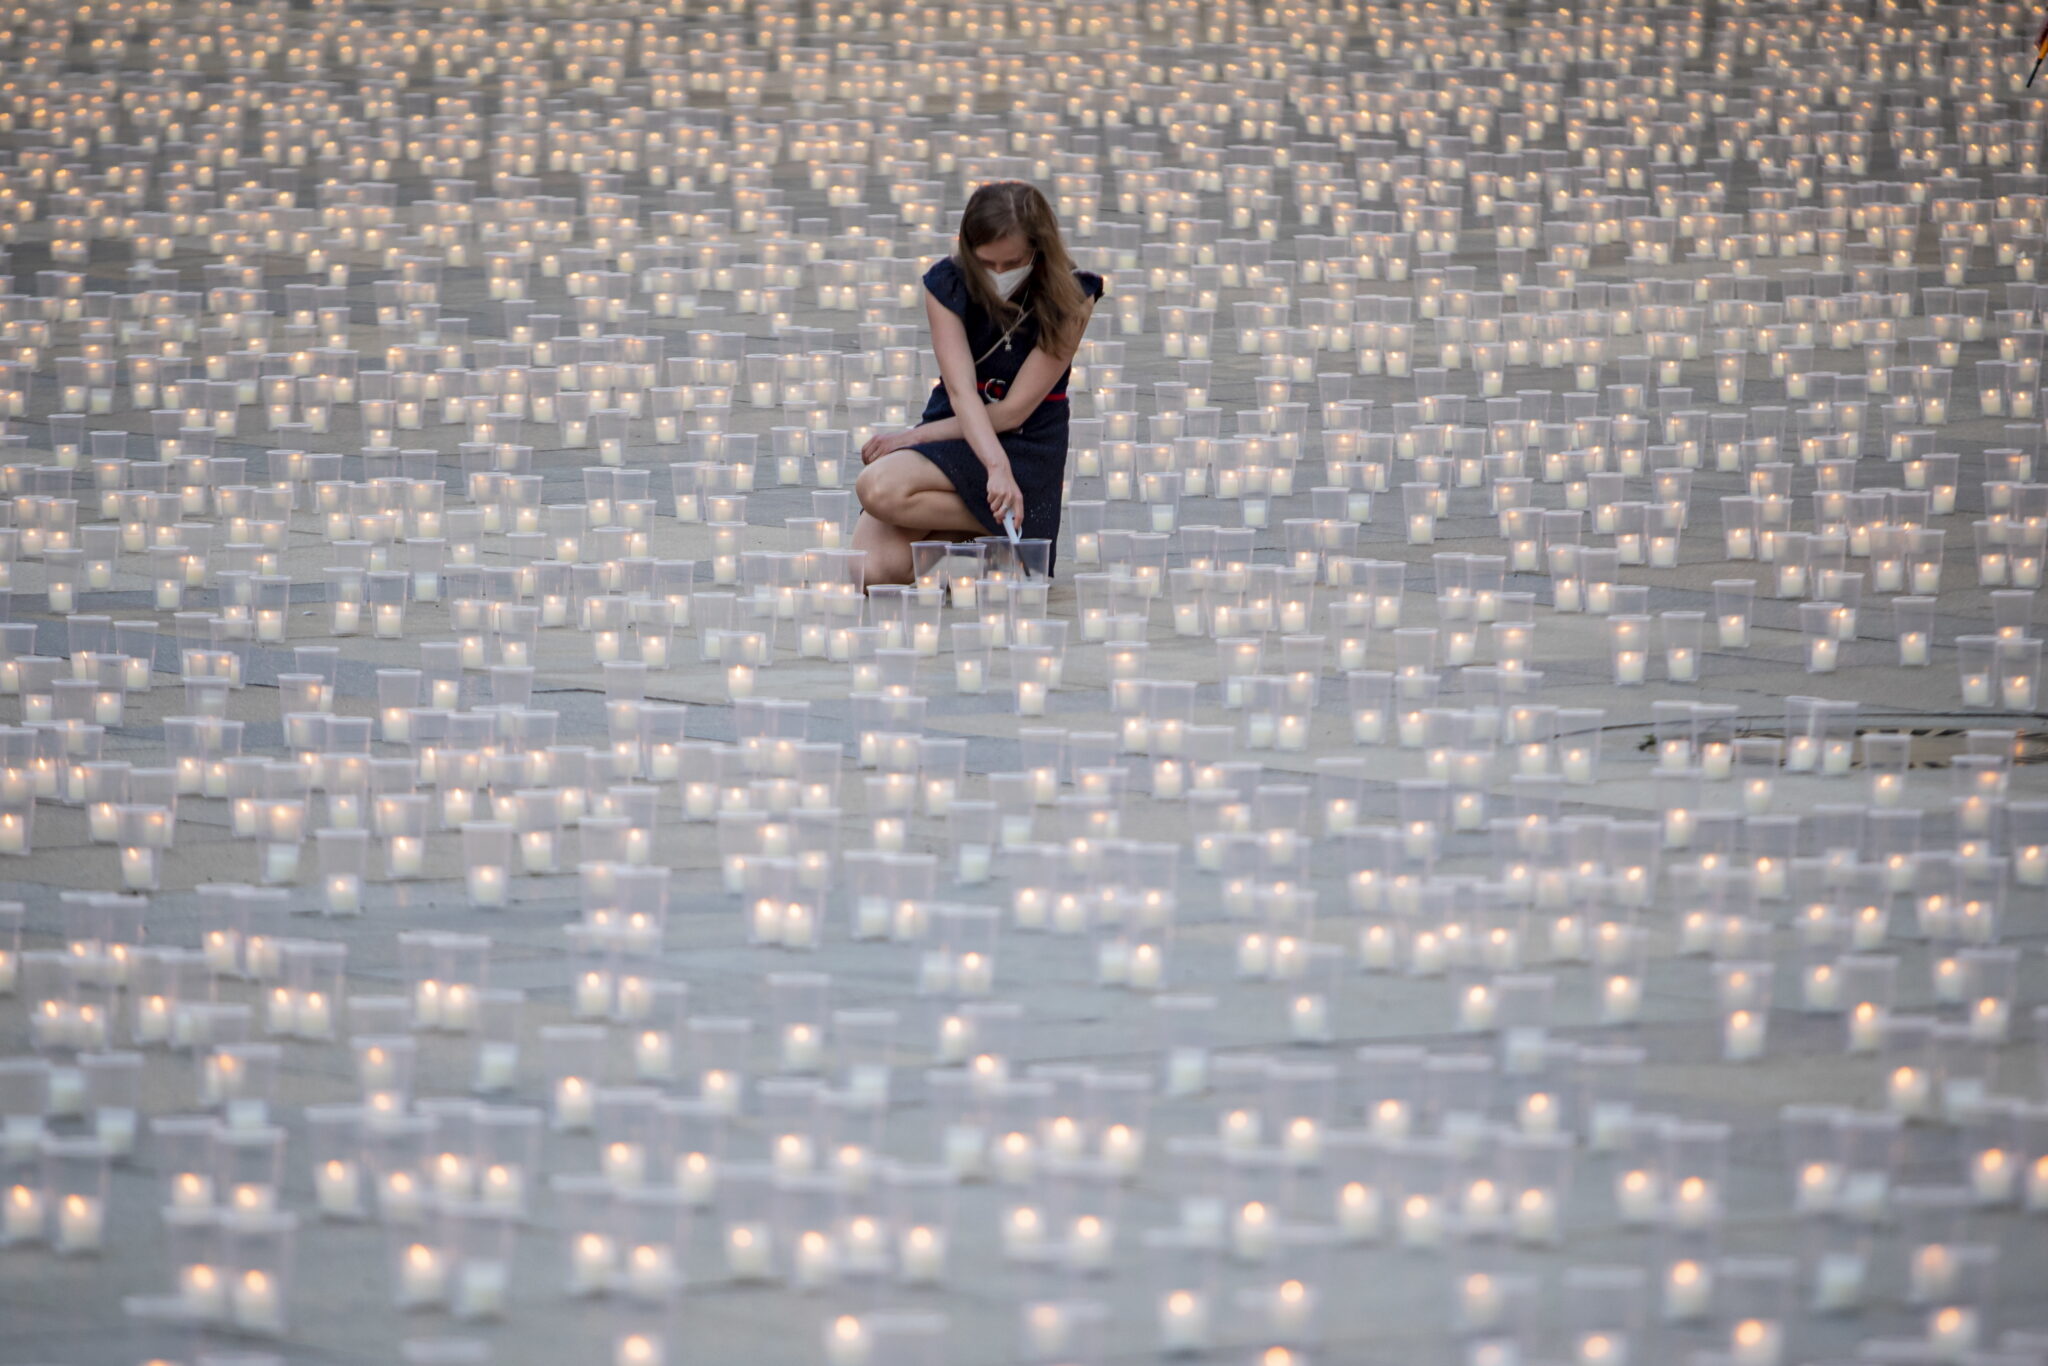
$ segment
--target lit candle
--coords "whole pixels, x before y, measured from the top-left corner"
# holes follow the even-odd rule
[[[1652,1172],[1642,1169],[1632,1169],[1617,1176],[1615,1182],[1616,1201],[1624,1224],[1639,1225],[1655,1222],[1661,1208],[1661,1194],[1658,1181]]]
[[[281,1334],[284,1326],[283,1311],[276,1284],[270,1276],[260,1270],[249,1270],[236,1279],[232,1288],[232,1316],[236,1326],[248,1332],[270,1335]]]
[[[1256,1262],[1265,1260],[1272,1252],[1276,1238],[1275,1220],[1267,1206],[1260,1201],[1249,1201],[1237,1208],[1232,1221],[1232,1253],[1241,1261]]]
[[[1484,1273],[1473,1273],[1462,1279],[1459,1288],[1459,1327],[1466,1332],[1482,1332],[1496,1326],[1505,1303],[1505,1297],[1496,1279]]]
[[[1557,1201],[1548,1190],[1533,1187],[1524,1190],[1516,1197],[1512,1212],[1512,1224],[1515,1238],[1524,1244],[1545,1245],[1557,1242],[1560,1236],[1560,1221]]]
[[[866,1326],[857,1316],[841,1314],[826,1333],[825,1345],[827,1366],[868,1366],[872,1358],[873,1346],[872,1336]]]
[[[531,830],[523,833],[520,839],[521,861],[523,870],[529,874],[553,873],[556,863],[556,834],[550,830]]]
[[[1085,1214],[1075,1219],[1069,1231],[1066,1249],[1067,1262],[1071,1269],[1081,1272],[1095,1272],[1104,1269],[1109,1263],[1113,1248],[1114,1230],[1111,1222],[1093,1214]]]
[[[436,1305],[445,1298],[448,1269],[444,1260],[434,1249],[422,1243],[414,1243],[407,1248],[402,1256],[399,1272],[398,1303],[400,1308],[416,1308]]]
[[[61,1255],[79,1255],[97,1253],[101,1247],[104,1230],[104,1210],[99,1199],[72,1192],[58,1203],[55,1248]]]
[[[16,1184],[8,1189],[4,1202],[0,1202],[0,1243],[15,1243],[38,1240],[44,1235],[45,1209],[43,1195],[37,1188],[24,1184]]]
[[[1443,1214],[1435,1199],[1427,1195],[1412,1194],[1403,1201],[1400,1213],[1400,1234],[1403,1245],[1414,1250],[1431,1250],[1441,1245],[1444,1235],[1444,1221]]]
[[[1730,1333],[1731,1361],[1736,1366],[1778,1366],[1783,1354],[1782,1326],[1774,1322],[1751,1318],[1737,1321]]]
[[[1460,998],[1458,1014],[1459,1029],[1471,1032],[1484,1031],[1493,1028],[1497,1015],[1497,1006],[1490,988],[1482,984],[1475,984],[1465,989]]]
[[[1008,1210],[1002,1221],[1002,1241],[1005,1255],[1014,1260],[1027,1260],[1033,1258],[1044,1246],[1044,1222],[1037,1209],[1028,1205],[1020,1205]]]
[[[554,1114],[557,1125],[565,1130],[580,1130],[589,1128],[594,1114],[594,1095],[592,1090],[580,1077],[568,1076],[558,1080],[554,1090]]]
[[[1699,1176],[1688,1176],[1680,1181],[1674,1193],[1671,1213],[1674,1226],[1686,1231],[1693,1231],[1706,1227],[1719,1218],[1719,1195],[1711,1181]]]
[[[1986,996],[1978,999],[1970,1008],[1968,1026],[1970,1040],[1982,1044],[1998,1044],[2004,1042],[2009,1032],[2011,1004],[2008,999]]]
[[[1938,1308],[1929,1314],[1926,1321],[1926,1331],[1928,1346],[1936,1358],[1942,1360],[1956,1360],[1976,1350],[1980,1331],[1978,1311],[1972,1307],[1951,1305]]]
[[[497,865],[473,865],[468,868],[466,875],[467,892],[472,905],[481,908],[495,908],[504,906],[507,901],[507,884],[506,869]]]
[[[1596,1331],[1580,1335],[1574,1345],[1574,1366],[1628,1366],[1629,1359],[1627,1338],[1619,1333]]]
[[[1321,994],[1303,994],[1295,997],[1291,1005],[1289,1018],[1291,1037],[1298,1042],[1324,1042],[1329,1038],[1328,1003]]]
[[[1765,1037],[1765,1018],[1762,1013],[1749,1010],[1737,1010],[1730,1013],[1724,1021],[1724,1061],[1747,1061],[1760,1057],[1764,1051]]]
[[[943,1231],[920,1223],[905,1231],[898,1243],[898,1261],[900,1278],[908,1285],[936,1285],[942,1277],[946,1253],[946,1239]]]
[[[1887,1105],[1892,1113],[1908,1119],[1924,1118],[1931,1114],[1932,1085],[1930,1078],[1924,1070],[1907,1065],[1902,1065],[1892,1070],[1887,1079]]]
[[[791,1072],[810,1072],[816,1070],[822,1058],[822,1041],[817,1030],[809,1024],[795,1023],[786,1027],[783,1034],[781,1053],[783,1070]]]
[[[815,1164],[814,1144],[808,1135],[785,1132],[776,1138],[772,1151],[772,1165],[778,1175],[786,1177],[799,1177],[809,1173]]]
[[[389,840],[388,855],[390,876],[394,879],[407,879],[419,877],[424,867],[424,839],[411,836],[394,836]]]
[[[315,1168],[316,1202],[320,1213],[328,1218],[352,1219],[361,1215],[361,1173],[355,1161],[341,1159],[331,1159]]]

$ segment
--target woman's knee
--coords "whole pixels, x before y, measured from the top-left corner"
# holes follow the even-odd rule
[[[899,471],[888,467],[886,459],[864,467],[856,478],[855,493],[862,509],[872,517],[894,525],[903,507],[908,486]]]

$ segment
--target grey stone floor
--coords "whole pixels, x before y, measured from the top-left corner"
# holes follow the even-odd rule
[[[1255,1061],[1329,1060],[1341,1070],[1331,1122],[1362,1125],[1356,1047],[1419,1044],[1434,1055],[1494,1053],[1493,1039],[1456,1030],[1454,986],[1470,980],[1362,974],[1351,956],[1359,919],[1346,910],[1344,853],[1322,840],[1308,864],[1320,899],[1315,938],[1344,958],[1333,978],[1331,1043],[1287,1042],[1287,987],[1237,980],[1229,915],[1216,878],[1179,859],[1175,991],[1213,993],[1218,1069],[1214,1089],[1194,1097],[1154,1097],[1147,1136],[1151,1156],[1120,1193],[1111,1266],[1102,1275],[1021,1267],[1002,1257],[998,1219],[1013,1192],[985,1183],[958,1190],[949,1277],[941,1289],[861,1283],[810,1292],[724,1281],[714,1218],[699,1218],[689,1253],[690,1283],[665,1309],[565,1294],[564,1207],[544,1198],[522,1231],[503,1320],[462,1325],[438,1312],[392,1308],[390,1259],[400,1235],[373,1223],[330,1223],[314,1213],[302,1107],[355,1096],[346,1046],[288,1044],[274,1113],[289,1132],[284,1204],[299,1213],[290,1330],[281,1343],[202,1334],[196,1341],[128,1317],[122,1299],[173,1290],[160,1205],[161,1154],[147,1141],[114,1171],[104,1256],[58,1259],[45,1247],[0,1249],[0,1362],[73,1366],[270,1350],[297,1361],[389,1362],[407,1339],[471,1336],[507,1364],[602,1358],[622,1331],[663,1332],[672,1365],[745,1361],[772,1366],[820,1361],[822,1328],[842,1313],[929,1309],[945,1316],[943,1340],[928,1359],[963,1366],[1014,1361],[1128,1362],[1155,1358],[1153,1300],[1164,1260],[1142,1235],[1180,1221],[1183,1200],[1227,1190],[1263,1194],[1308,1226],[1325,1220],[1313,1181],[1265,1173],[1228,1187],[1220,1167],[1194,1153],[1220,1116],[1261,1096]],[[1710,1239],[1623,1227],[1610,1194],[1618,1159],[1578,1148],[1558,1247],[1453,1240],[1445,1251],[1343,1246],[1321,1259],[1322,1341],[1295,1358],[1389,1366],[1465,1362],[1470,1343],[1452,1328],[1461,1274],[1472,1269],[1527,1274],[1526,1360],[1569,1359],[1562,1287],[1568,1269],[1641,1266],[1655,1279],[1672,1256],[1790,1255],[1808,1272],[1821,1221],[1794,1217],[1778,1119],[1782,1106],[1883,1107],[1885,1062],[1841,1052],[1841,1021],[1782,1008],[1793,992],[1798,952],[1779,906],[1768,955],[1778,965],[1768,1051],[1760,1062],[1721,1061],[1714,978],[1707,959],[1679,954],[1676,891],[1668,888],[1643,915],[1650,951],[1641,1023],[1598,1023],[1599,974],[1586,965],[1532,966],[1553,975],[1552,1039],[1568,1047],[1629,1043],[1645,1050],[1637,1109],[1730,1125],[1728,1218]],[[1954,845],[1950,761],[1965,730],[2018,730],[2024,760],[2039,760],[2039,716],[1961,711],[1954,639],[1989,629],[1988,591],[1977,586],[1970,524],[1984,515],[1985,451],[2014,440],[2002,419],[1978,417],[1968,392],[1975,362],[1995,357],[1992,327],[1956,365],[1956,417],[1934,447],[1962,456],[1957,511],[1935,522],[1948,531],[1933,668],[1896,668],[1889,611],[1868,600],[1842,669],[1815,677],[1804,671],[1796,603],[1759,600],[1754,644],[1742,653],[1707,650],[1702,683],[1614,688],[1602,621],[1553,611],[1548,580],[1515,576],[1507,587],[1536,594],[1542,702],[1604,711],[1600,783],[1566,790],[1563,814],[1641,820],[1659,803],[1649,750],[1653,702],[1678,699],[1731,704],[1745,733],[1780,733],[1788,697],[1857,702],[1860,730],[1908,730],[1915,736],[1906,803],[1926,811],[1921,847]],[[1000,72],[965,111],[927,99],[929,130],[1004,134],[1024,125],[1009,111],[1045,54],[1092,89],[1155,105],[1199,77],[1242,102],[1303,92],[1353,77],[1400,112],[1421,108],[1451,74],[1421,75],[1373,39],[1408,40],[1440,22],[1485,44],[1539,46],[1551,8],[1490,7],[1505,35],[1457,12],[1314,15],[1245,5],[1051,10],[1094,14],[1130,45],[1139,68],[1124,74],[1099,38],[1060,37],[1041,47],[1022,26],[1040,11],[1008,6],[1012,29],[987,49],[938,10],[833,6],[855,34],[836,49],[799,22],[798,10],[744,6],[650,20],[687,48],[787,19],[803,56],[841,70],[873,53],[913,88],[930,79],[920,61]],[[674,788],[663,791],[658,860],[674,871],[660,977],[689,983],[691,1012],[711,1016],[766,1010],[764,974],[782,969],[830,973],[834,1007],[887,1006],[903,1013],[894,1093],[877,1147],[904,1161],[936,1157],[938,1101],[927,1082],[934,1003],[914,994],[917,949],[851,941],[837,903],[823,949],[812,956],[748,947],[740,900],[724,891],[712,827],[682,822]],[[535,1030],[569,1018],[570,961],[563,928],[582,908],[574,876],[521,878],[503,912],[473,909],[464,898],[459,837],[429,839],[426,878],[368,887],[366,913],[353,920],[294,914],[278,931],[347,945],[349,992],[373,997],[403,990],[395,934],[429,928],[489,934],[492,984],[526,992],[526,1050],[515,1093],[493,1103],[542,1104]],[[1006,925],[998,949],[998,995],[1025,1010],[1012,1062],[1160,1074],[1156,1011],[1144,995],[1098,986],[1088,937],[1015,932]],[[35,853],[0,866],[0,893],[26,905],[25,948],[63,942],[62,890],[116,888],[113,849],[88,842],[83,811],[47,801],[36,810]],[[254,881],[258,852],[230,836],[223,802],[185,799],[147,938],[153,944],[196,946],[212,883]],[[1878,1229],[1867,1301],[1857,1314],[1798,1313],[1789,1322],[1787,1363],[1844,1360],[1870,1342],[1922,1334],[1922,1311],[1904,1302],[1903,1242],[1896,1224]],[[2029,1012],[2047,1003],[2041,891],[2006,886],[2001,941],[2023,949],[2014,1039],[1991,1058],[1993,1090],[2039,1104],[2048,1045]],[[1406,564],[1405,624],[1434,624],[1433,551],[1501,552],[1482,491],[1457,491],[1432,548],[1406,544],[1397,493],[1383,496],[1359,554]],[[2048,1334],[2042,1216],[1998,1208],[1969,1215],[1966,1238],[1999,1250],[1998,1286],[1985,1305],[1994,1332]],[[1257,753],[1264,781],[1304,782],[1316,759],[1358,754],[1371,761],[1361,821],[1389,825],[1397,818],[1395,781],[1424,772],[1418,751],[1353,747],[1339,678],[1329,678],[1303,754]],[[1715,71],[1719,46],[1733,42],[1740,10],[1706,6],[1708,54],[1680,64],[1665,106],[1725,91],[1732,102],[1822,65],[1811,26],[1849,25],[1848,12],[1757,12],[1768,32],[1809,31],[1791,69]],[[1626,574],[1649,588],[1649,610],[1711,609],[1713,580],[1759,575],[1720,558],[1720,497],[1742,491],[1739,476],[1700,471],[1680,565]],[[940,660],[926,675],[926,733],[967,739],[970,795],[1017,766],[1019,722],[999,695],[956,697]],[[533,706],[557,711],[562,743],[603,740],[602,679],[585,636],[542,633]],[[367,716],[375,706],[375,669],[417,665],[419,641],[446,637],[444,609],[415,605],[404,640],[344,641],[336,711]],[[851,742],[854,728],[845,667],[779,657],[763,677],[763,694],[808,702],[812,740]],[[1077,127],[1061,113],[1034,115],[1055,140],[1093,151],[1105,225],[1140,221],[1115,211],[1118,154],[1153,145],[1177,164],[1158,129]],[[1227,722],[1215,646],[1175,638],[1163,607],[1154,607],[1147,675],[1195,679],[1201,721]],[[277,674],[291,669],[285,649],[250,648],[230,715],[247,722],[250,751],[280,751]],[[1225,1261],[1216,1270],[1218,1347],[1205,1360],[1273,1362],[1268,1334],[1232,1299],[1271,1277]],[[295,518],[286,570],[295,582],[291,644],[322,643],[321,570],[332,561],[313,518]],[[1077,643],[1044,725],[1085,732],[1112,729],[1101,660]],[[1954,1187],[1964,1181],[1963,1134],[1955,1125],[1916,1124],[1901,1141],[1895,1182]],[[1098,1302],[1106,1311],[1100,1343],[1031,1356],[1022,1331],[1025,1306],[1039,1302]],[[130,698],[125,723],[106,737],[105,757],[156,763],[167,719],[185,709],[177,679]],[[700,665],[663,673],[649,697],[690,703],[691,738],[736,738],[722,675]],[[548,108],[600,123],[627,110],[654,109],[636,73],[616,93],[566,70],[560,52]],[[802,103],[795,77],[764,55],[761,101],[744,112],[768,122],[884,113],[850,97]],[[1947,949],[1913,934],[1903,913],[1883,950],[1900,960],[1898,1009],[1952,1017],[1932,996],[1931,964]],[[1255,407],[1263,365],[1232,350],[1227,307],[1251,293],[1227,290],[1217,326],[1212,401],[1227,414]],[[450,267],[440,273],[442,311],[483,341],[502,331],[503,310],[486,293],[483,270]],[[1661,1325],[1653,1304],[1636,1361],[1688,1361],[1690,1352],[1726,1349],[1726,1304],[1701,1324]],[[793,548],[782,519],[811,514],[810,489],[763,486],[747,500],[748,545]],[[152,1052],[144,1077],[143,1110],[152,1117],[196,1108],[196,1062]],[[1150,385],[1173,378],[1150,318],[1144,335],[1118,336],[1105,315],[1090,334],[1125,346],[1123,379],[1152,412]],[[1849,778],[1781,777],[1773,812],[1802,814],[1866,798],[1861,769]],[[420,1098],[466,1094],[471,1047],[421,1036]],[[361,256],[348,288],[352,334],[366,369],[392,337],[372,326],[380,272]],[[1181,845],[1190,837],[1186,807],[1132,795],[1123,808],[1122,835]],[[62,623],[46,610],[40,567],[16,566],[14,619],[35,622],[44,654],[61,653]],[[1915,107],[1945,88],[1856,77],[1857,96],[1941,127],[1956,140],[1946,107],[1940,119]],[[1615,246],[1597,252],[1581,278],[1694,280],[1727,267],[1628,263]],[[47,212],[23,228],[8,260],[15,291],[26,296],[51,265]],[[85,594],[80,610],[134,620],[152,615],[138,560],[105,593]],[[805,167],[778,162],[768,179],[796,223],[831,212]],[[1468,207],[1454,262],[1490,290],[1498,279],[1492,233]],[[2038,191],[2039,178],[1969,165],[1934,197]],[[1500,864],[1482,836],[1449,835],[1439,873],[1489,878]],[[1288,56],[1285,72],[1254,64],[1333,23],[1349,36],[1343,61]],[[540,450],[549,504],[580,500],[583,453]],[[47,362],[30,393],[25,461],[40,462],[57,382]],[[865,848],[870,828],[850,751],[841,787],[842,849]],[[313,449],[342,452],[345,478],[362,474],[357,414],[344,407]],[[1233,46],[1166,46],[1183,27],[1225,13],[1248,26]],[[1708,163],[1728,189],[1724,213],[1745,213],[1762,185],[1751,161]],[[589,1137],[549,1134],[545,1168],[557,1174],[595,1171]],[[654,554],[703,558],[709,534],[663,513]],[[1873,402],[1857,483],[1896,488]],[[407,434],[404,444],[435,447],[456,502],[460,431],[442,426]],[[2007,298],[2010,273],[1980,248],[1967,283],[1990,291],[1990,308],[2031,308]],[[1081,264],[1105,268],[1112,290],[1141,277],[1133,263],[1116,263],[1103,234],[1076,242]],[[0,999],[0,1058],[29,1052],[25,1001]],[[88,288],[128,291],[119,244],[95,244]],[[889,212],[880,158],[913,154],[878,142],[844,161],[867,159],[867,208]],[[1557,80],[1566,101],[1614,71],[1591,59],[1528,77]],[[831,329],[838,350],[859,347],[852,314],[801,307],[794,322]],[[1920,289],[1939,286],[1937,232],[1924,212],[1914,259]],[[922,161],[916,178],[943,187],[939,223],[949,225],[965,195],[959,176]],[[197,290],[213,257],[192,237],[164,267]],[[654,467],[655,496],[666,495],[666,462],[648,427],[636,426],[630,462]],[[1380,406],[1409,401],[1414,384],[1384,378],[1354,380],[1353,393]],[[1870,173],[1850,185],[1905,181],[1881,124]],[[728,314],[713,326],[750,333],[748,351],[773,349],[764,317]],[[256,456],[277,442],[259,434],[260,409],[221,452]],[[1567,371],[1516,368],[1508,390],[1566,388]],[[1308,515],[1313,459],[1271,519]],[[2048,797],[2039,766],[2011,770],[2011,799]],[[1009,885],[942,889],[953,900],[1008,906]],[[1181,520],[1235,525],[1236,508],[1189,500]],[[308,279],[298,258],[266,257],[265,286]],[[1987,98],[2002,118],[2030,119],[2032,101],[2003,90]],[[1935,19],[1916,11],[1894,18],[1911,41],[1933,43]],[[1746,402],[1785,401],[1752,357]],[[943,824],[919,818],[909,847],[945,851]],[[147,413],[93,417],[91,429],[148,431]],[[1712,363],[1689,361],[1683,374],[1711,410]],[[1809,523],[1814,471],[1794,470],[1798,525]],[[1782,277],[1820,264],[1812,255],[1759,263],[1757,274]],[[538,304],[569,313],[561,280],[534,279]],[[733,429],[763,432],[777,418],[740,405]],[[16,166],[34,145],[26,131],[0,132]],[[401,164],[402,203],[420,199],[425,177]],[[1413,284],[1361,282],[1361,294],[1406,298]],[[644,219],[661,192],[625,175]],[[929,255],[932,239],[903,231],[898,256]],[[615,1079],[626,1077],[627,1033],[609,1038]],[[1816,369],[1858,368],[1854,352],[1816,354]],[[1297,144],[1316,141],[1296,107],[1282,120]],[[653,13],[639,7],[578,6],[591,19]],[[1054,585],[1053,616],[1073,614],[1071,579]],[[1957,23],[1998,24],[1991,6],[1954,10]],[[1705,789],[1712,810],[1738,807],[1727,783]],[[562,31],[568,8],[521,10]],[[686,326],[650,320],[679,354]],[[567,172],[542,177],[548,194],[574,195]],[[220,999],[254,1000],[255,987],[218,983]],[[725,107],[707,90],[686,99],[706,116]],[[1136,525],[1136,504],[1111,504],[1113,525]],[[1928,335],[1925,310],[1901,322],[1902,336]],[[739,260],[753,260],[761,240],[731,236]],[[1100,481],[1076,479],[1071,498],[1102,497]],[[1512,1094],[1496,1088],[1492,1116],[1511,1119]],[[1273,255],[1295,256],[1291,213]],[[1279,558],[1277,529],[1259,538],[1262,560]],[[1494,764],[1493,793],[1508,794],[1506,758]],[[1318,357],[1317,368],[1349,371],[1348,354]],[[1392,665],[1390,642],[1376,639],[1372,667]],[[1641,75],[1667,59],[1652,49],[1634,59]],[[1204,193],[1200,216],[1223,212],[1221,193]],[[312,887],[294,891],[294,911],[311,909]],[[372,28],[398,12],[363,6]],[[1460,89],[1500,83],[1477,69]],[[476,16],[488,32],[515,11]],[[19,718],[16,699],[0,701],[0,719]],[[1539,502],[1556,507],[1558,490],[1538,485]],[[1641,350],[1642,337],[1620,338],[1622,354]]]

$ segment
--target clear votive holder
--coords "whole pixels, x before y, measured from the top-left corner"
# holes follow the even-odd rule
[[[1749,648],[1750,628],[1757,588],[1755,580],[1715,580],[1712,586],[1715,600],[1714,616],[1716,644],[1722,650],[1740,650]]]
[[[1842,646],[1834,621],[1838,604],[1808,601],[1798,604],[1806,672],[1811,673],[1830,673],[1838,667]]]
[[[1758,1256],[1750,1257],[1723,1257],[1713,1268],[1718,1317],[1726,1326],[1727,1360],[1739,1366],[1780,1366],[1785,1357],[1785,1337],[1796,1312],[1794,1297],[1798,1283],[1798,1260],[1787,1256]]]
[[[1568,1359],[1575,1366],[1626,1366],[1643,1336],[1649,1298],[1648,1272],[1639,1267],[1578,1266],[1565,1269],[1561,1309]]]
[[[291,1291],[297,1219],[291,1214],[279,1213],[230,1218],[222,1222],[222,1260],[228,1284],[228,1316],[235,1330],[247,1336],[281,1338],[287,1334],[287,1307]]]

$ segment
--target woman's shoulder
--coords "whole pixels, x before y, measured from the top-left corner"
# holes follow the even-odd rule
[[[1102,298],[1107,289],[1102,275],[1077,267],[1072,273],[1085,294],[1092,299]]]
[[[950,257],[940,257],[924,273],[923,284],[928,293],[951,312],[965,316],[969,300],[965,278],[956,261]]]

